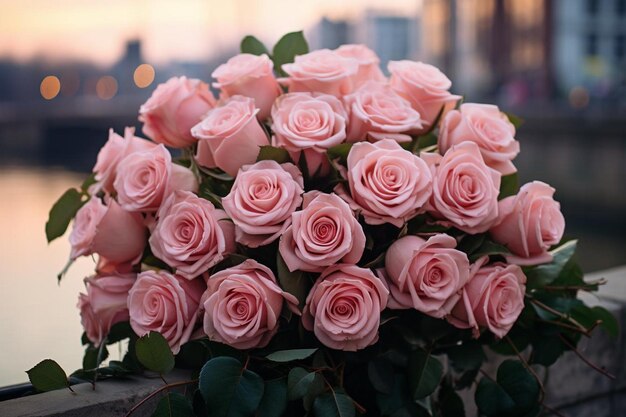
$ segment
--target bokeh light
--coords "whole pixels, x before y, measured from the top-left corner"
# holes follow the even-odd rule
[[[155,76],[155,70],[151,65],[147,64],[141,64],[135,69],[133,77],[135,83],[137,87],[141,88],[145,88],[151,85],[154,80]]]
[[[99,98],[103,100],[108,100],[114,97],[118,90],[118,85],[117,81],[114,77],[106,75],[102,77],[97,81],[96,88],[96,93]]]
[[[61,84],[59,78],[53,75],[49,75],[44,78],[41,82],[40,87],[40,92],[42,97],[47,100],[50,100],[56,97],[59,93],[61,88]]]
[[[589,103],[589,95],[588,91],[585,87],[579,86],[575,86],[570,90],[569,95],[569,102],[571,107],[577,109],[581,109],[586,107]]]

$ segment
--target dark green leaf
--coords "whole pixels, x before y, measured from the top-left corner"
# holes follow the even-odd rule
[[[259,417],[281,417],[286,409],[287,403],[287,384],[285,378],[281,378],[279,379],[271,380],[265,382],[265,388],[256,416]]]
[[[469,255],[475,252],[482,246],[486,239],[487,235],[483,233],[484,234],[480,234],[472,235],[468,234],[463,236],[456,249],[461,251]]]
[[[88,193],[88,191],[89,187],[97,182],[95,178],[96,177],[96,173],[92,173],[90,176],[85,179],[81,186],[81,191],[82,189],[83,193]]]
[[[267,49],[263,43],[254,36],[248,35],[243,38],[240,45],[240,49],[241,53],[246,53],[256,55],[260,55],[265,54],[269,56],[270,55]]]
[[[212,417],[238,417],[251,416],[258,408],[264,392],[264,383],[261,377],[248,369],[244,369],[240,361],[231,357],[216,357],[207,362],[201,370],[199,380],[199,388],[203,396],[208,411],[208,415]]]
[[[150,333],[138,339],[135,348],[137,358],[141,364],[150,370],[161,374],[165,374],[172,370],[175,364],[174,357],[166,339],[159,332],[150,332]]]
[[[511,253],[505,246],[487,239],[486,239],[477,250],[472,253],[469,257],[470,262],[474,262],[480,258],[480,257],[494,255],[505,255]]]
[[[525,274],[527,278],[527,289],[533,289],[542,287],[551,283],[558,278],[567,263],[572,257],[576,249],[577,240],[571,240],[550,251],[553,256],[552,262],[525,269]]]
[[[134,333],[128,321],[124,322],[120,322],[113,325],[110,330],[106,340],[107,344],[113,344],[121,341],[132,336]]]
[[[66,191],[55,203],[52,207],[49,213],[49,217],[45,227],[47,239],[48,243],[64,234],[70,222],[75,216],[77,212],[85,202],[83,199],[83,195],[77,189],[71,188]]]
[[[453,388],[446,384],[444,384],[439,391],[438,396],[438,403],[441,415],[441,417],[465,417],[465,411],[463,401]]]
[[[316,373],[314,378],[309,387],[306,394],[302,399],[305,410],[309,411],[312,409],[314,401],[321,394],[326,391],[326,385],[324,379],[320,373]]]
[[[282,75],[286,75],[282,68],[283,64],[294,62],[295,56],[298,55],[303,55],[309,52],[309,48],[301,30],[297,32],[292,32],[285,35],[280,39],[274,47],[272,57],[276,72]]]
[[[266,360],[267,359],[274,362],[287,362],[304,359],[309,357],[315,353],[319,349],[316,348],[312,349],[296,349],[277,351],[270,354],[266,356]]]
[[[413,351],[409,359],[408,372],[408,376],[412,397],[416,400],[424,398],[433,393],[439,384],[443,373],[443,368],[440,362],[433,356],[422,350]]]
[[[293,400],[301,398],[305,396],[316,375],[316,372],[309,372],[303,368],[299,367],[291,369],[288,375],[288,396],[289,400]]]
[[[521,352],[527,347],[530,342],[530,340],[528,332],[521,329],[518,325],[515,325],[508,334],[506,339],[502,339],[489,346],[491,350],[502,355],[516,355],[516,351]],[[508,339],[514,344],[515,350],[507,340]],[[533,307],[525,307],[531,309]]]
[[[460,371],[464,371],[476,369],[479,369],[486,358],[480,343],[473,341],[467,341],[462,344],[448,349],[447,353],[455,370]]]
[[[53,360],[49,359],[45,359],[26,372],[32,385],[39,391],[44,392],[69,387],[69,382],[65,371]]]
[[[543,335],[539,335],[532,341],[532,348],[533,348],[530,362],[534,364],[539,364],[545,366],[550,366],[555,363],[564,351],[564,345],[559,337],[550,337]]]
[[[517,194],[519,187],[519,180],[517,172],[516,173],[504,176],[501,177],[500,191],[498,197],[499,200],[503,199],[503,198]]]
[[[295,296],[298,300],[301,308],[304,306],[310,285],[310,281],[307,276],[307,274],[301,271],[297,271],[290,272],[279,253],[277,255],[277,278],[283,290]]]
[[[371,383],[375,390],[382,393],[390,393],[394,386],[395,380],[393,367],[390,363],[379,358],[370,361],[368,365],[368,376]]]
[[[599,306],[596,306],[591,308],[595,319],[601,321],[600,326],[603,329],[612,337],[617,337],[619,333],[619,326],[618,322],[616,318],[611,312],[604,308]]]
[[[350,397],[336,388],[335,390],[317,397],[314,402],[313,409],[316,417],[354,417],[356,413],[354,404]]]
[[[99,348],[90,344],[86,348],[82,364],[84,370],[92,370],[98,368],[101,363],[109,357],[109,353],[105,345],[104,347],[103,345],[101,353]],[[98,357],[100,353],[100,357]]]
[[[508,112],[504,112],[504,113],[512,124],[514,125],[516,129],[520,127],[524,122],[524,121],[525,120],[518,116]]]
[[[350,151],[353,145],[352,143],[343,143],[332,147],[327,150],[327,155],[330,160],[339,159],[339,162],[344,165],[347,163],[347,158]]]
[[[257,157],[257,161],[268,160],[272,160],[278,162],[279,164],[286,163],[293,163],[293,162],[287,150],[267,145],[268,146],[261,146],[259,153]]]
[[[475,394],[475,402],[482,415],[489,417],[503,416],[515,409],[516,405],[510,396],[495,382],[487,378],[482,378],[478,385]]]
[[[192,406],[187,398],[183,394],[171,392],[160,399],[155,410],[152,415],[152,417],[191,417],[195,415]]]
[[[420,150],[431,147],[435,145],[437,145],[437,137],[432,131],[427,134],[423,135],[418,138],[417,144],[417,148]]]

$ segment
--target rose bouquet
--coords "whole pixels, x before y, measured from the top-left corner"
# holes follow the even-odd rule
[[[551,186],[537,181],[518,187],[514,159],[521,148],[515,137],[517,120],[492,105],[468,103],[450,92],[451,82],[439,69],[421,62],[391,61],[384,76],[375,53],[360,44],[310,52],[301,32],[283,36],[271,53],[253,36],[243,39],[242,52],[213,71],[218,100],[203,81],[178,77],[159,85],[138,113],[147,141],[128,128],[122,136],[111,130],[90,177],[80,188],[68,190],[52,209],[46,230],[49,241],[63,234],[73,218],[70,259],[97,254],[96,274],[85,279],[86,292],[78,297],[86,350],[83,367],[72,375],[86,381],[143,372],[167,373],[174,367],[195,369],[197,378],[184,383],[196,388],[182,394],[165,385],[156,412],[172,415],[251,416],[463,416],[465,410],[458,392],[473,387],[479,413],[488,416],[530,416],[540,413],[544,392],[533,368],[551,365],[598,325],[614,333],[615,321],[605,309],[587,307],[576,297],[579,290],[597,290],[598,282],[586,282],[572,257],[577,242],[562,240],[565,223]],[[28,371],[35,388],[44,390],[68,384],[66,376],[53,361],[47,360]],[[486,360],[486,349],[514,358],[503,361],[495,375],[478,373]],[[106,364],[107,345],[128,339],[126,357]]]

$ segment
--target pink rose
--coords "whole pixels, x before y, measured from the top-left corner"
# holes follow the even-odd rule
[[[345,44],[347,45],[342,45],[335,50],[338,55],[356,60],[358,63],[358,70],[356,76],[354,77],[355,87],[357,88],[368,81],[385,81],[386,79],[379,66],[380,60],[376,53],[364,45],[358,44]]]
[[[192,128],[192,135],[199,140],[196,158],[199,165],[209,168],[219,168],[234,177],[241,166],[255,162],[261,146],[269,145],[268,137],[256,118],[259,109],[255,107],[254,100],[248,97],[238,96],[232,96],[217,107],[210,111],[203,120]]]
[[[200,121],[206,112],[215,106],[215,100],[206,83],[196,79],[188,79],[184,77],[172,77],[167,82],[157,86],[152,95],[140,108],[139,120],[144,123],[143,133],[156,142],[175,148],[181,148],[193,145],[196,141],[190,132],[191,128]]]
[[[221,64],[211,75],[218,81],[213,83],[213,87],[221,89],[221,98],[226,98],[236,95],[241,95],[250,97],[254,99],[256,105],[260,110],[257,115],[260,120],[268,118],[273,101],[281,94],[281,89],[273,73],[273,63],[266,54],[258,56],[244,53],[235,56],[229,59],[225,64]]]
[[[225,212],[214,207],[212,203],[187,191],[176,191],[164,202],[157,213],[157,221],[149,241],[153,254],[174,269],[178,275],[191,279],[195,278],[222,260],[227,254],[235,251],[234,226],[228,219]]]
[[[330,95],[314,93],[289,93],[278,98],[272,108],[272,129],[274,133],[272,142],[274,146],[288,150],[293,160],[298,161],[302,152],[305,156],[309,173],[313,174],[318,172],[322,175],[326,174],[330,167],[326,154],[327,149],[343,142],[346,137],[347,112],[340,100]]]
[[[506,257],[508,262],[523,265],[533,265],[550,262],[554,259],[548,250],[552,245],[559,243],[563,236],[565,225],[565,221],[560,209],[560,204],[553,199],[555,189],[542,182],[535,181],[526,184],[521,187],[517,195],[505,198],[499,202],[500,214],[495,226],[490,229],[490,233],[494,240],[507,246],[513,254]]]
[[[78,305],[81,316],[81,322],[88,338],[95,346],[99,346],[104,340],[113,325],[117,323],[126,321],[130,318],[127,305],[128,293],[136,279],[136,274],[120,274],[118,275],[103,275],[93,276],[85,280],[87,294],[80,293]]]
[[[374,225],[388,223],[400,227],[408,220],[420,212],[431,195],[432,179],[430,171],[425,162],[411,152],[405,150],[396,142],[390,139],[385,139],[372,144],[367,142],[356,143],[352,146],[347,159],[347,176],[350,194],[349,196],[342,186],[337,186],[334,191],[342,198],[349,203],[352,209],[359,211],[364,217],[366,223]]]
[[[101,149],[97,156],[97,161],[92,171],[96,173],[95,178],[99,183],[96,192],[102,189],[109,193],[114,193],[113,184],[115,180],[117,172],[117,166],[122,159],[133,152],[149,150],[156,146],[153,142],[134,136],[135,129],[131,127],[126,127],[123,138],[111,129],[109,131],[109,139]]]
[[[486,327],[499,338],[504,337],[512,327],[524,308],[524,300],[526,277],[519,266],[502,263],[497,263],[486,266],[482,266],[487,257],[472,266],[471,278],[464,288],[462,297],[455,306],[451,314],[447,319],[450,323],[459,328],[472,328],[474,337],[480,337],[479,327]]]
[[[484,163],[480,150],[474,142],[464,142],[450,148],[440,160],[438,167],[434,168],[432,204],[436,215],[444,217],[450,224],[470,234],[482,233],[488,230],[498,218],[498,197],[501,178],[500,173],[489,167]]]
[[[367,82],[356,92],[346,97],[346,103],[351,111],[348,132],[348,142],[356,142],[371,139],[375,141],[390,138],[402,143],[411,141],[410,135],[419,132],[422,127],[422,121],[419,113],[412,108],[410,103],[399,95],[388,85],[376,82]]]
[[[519,142],[515,140],[515,128],[504,114],[500,112],[497,106],[484,104],[463,103],[458,110],[450,110],[442,121],[438,143],[440,152],[445,152],[454,145],[467,141],[475,142],[479,147],[484,160],[487,165],[505,175],[514,174],[517,170],[511,161],[516,157],[520,149]]]
[[[468,280],[470,268],[468,259],[466,254],[456,249],[456,240],[451,236],[444,234],[432,235],[427,241],[420,237],[411,235],[404,237],[394,242],[387,251],[385,259],[385,269],[391,295],[389,307],[395,309],[404,309],[413,308],[433,317],[440,318],[448,314],[460,297],[460,291]]]
[[[191,170],[180,165],[172,163],[171,156],[168,150],[161,144],[149,150],[133,153],[125,157],[118,165],[118,171],[114,186],[119,204],[127,211],[155,212],[166,198],[175,190],[197,191],[198,187],[197,179]]]
[[[317,92],[340,97],[353,91],[354,87],[354,79],[359,69],[359,64],[357,60],[344,57],[334,51],[327,49],[319,49],[303,55],[296,56],[294,63],[283,64],[282,68],[290,77],[278,80],[288,87],[289,92]]]
[[[139,274],[134,284],[129,292],[128,303],[131,327],[140,338],[152,331],[158,332],[164,336],[174,354],[178,353],[182,345],[189,341],[199,319],[200,303],[201,297],[206,287],[203,279],[188,280],[178,275],[173,275],[163,270],[159,271],[148,270]]]
[[[443,111],[443,114],[454,107],[456,103],[461,97],[450,93],[451,81],[437,68],[426,63],[404,60],[400,61],[390,61],[387,68],[391,74],[390,85],[399,93],[410,101],[412,106],[420,115],[424,123],[423,130],[417,133],[422,133],[431,128],[435,122],[438,115]]]
[[[302,175],[295,165],[288,163],[280,164],[270,160],[264,160],[251,165],[243,166],[236,178],[230,193],[221,200],[224,209],[235,225],[236,241],[250,247],[256,247],[266,245],[280,237],[290,223],[292,214],[301,204],[304,185]]]
[[[106,207],[98,197],[92,197],[77,213],[75,217],[72,231],[69,237],[71,248],[70,258],[75,259],[81,256],[96,253],[106,258],[112,263],[136,262],[141,258],[146,242],[146,231],[141,215],[125,211],[111,198]]]
[[[280,238],[279,251],[290,271],[298,270],[314,272],[322,272],[326,267],[340,262],[352,264],[356,264],[360,259],[363,253],[365,245],[365,236],[361,226],[358,222],[348,204],[334,194],[325,194],[315,191],[304,194],[303,209],[292,214],[292,223]]]
[[[211,276],[207,281],[208,288],[203,296],[202,302],[204,309],[204,330],[210,340],[227,344],[237,349],[247,349],[265,347],[278,330],[281,311],[285,303],[292,312],[299,314],[297,306],[299,301],[292,295],[281,290],[271,270],[265,266],[251,259],[249,259],[238,265],[218,272]]]
[[[380,314],[387,304],[389,293],[383,282],[370,270],[347,264],[338,264],[325,270],[316,281],[308,295],[302,317],[302,323],[305,329],[313,331],[322,344],[333,349],[349,351],[357,351],[375,343],[378,339],[378,331],[380,323]]]

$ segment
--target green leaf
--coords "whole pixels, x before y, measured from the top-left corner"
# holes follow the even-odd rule
[[[45,392],[69,387],[69,382],[65,371],[53,360],[49,359],[45,359],[26,372],[32,385],[39,391]]]
[[[448,384],[444,384],[439,391],[438,396],[438,403],[441,415],[441,417],[465,417],[465,412],[464,405],[462,400],[455,390]]]
[[[482,348],[481,344],[475,341],[467,341],[462,344],[448,349],[447,353],[455,370],[460,371],[464,371],[476,369],[479,369],[486,358]]]
[[[387,394],[390,393],[394,386],[395,380],[393,367],[390,363],[379,358],[378,358],[368,362],[368,377],[374,389],[379,392]]]
[[[263,396],[259,405],[256,416],[259,417],[281,417],[285,411],[287,404],[287,383],[285,378],[281,378],[268,381],[266,381]]]
[[[411,353],[408,366],[408,378],[413,399],[418,400],[424,398],[433,393],[439,384],[443,373],[443,368],[441,363],[433,356],[422,350],[417,350]]]
[[[276,72],[282,75],[286,75],[282,68],[283,64],[294,62],[295,56],[298,55],[303,55],[309,52],[309,48],[302,31],[292,32],[285,35],[280,39],[274,47],[272,57]]]
[[[473,235],[467,234],[462,237],[456,249],[461,251],[469,255],[475,252],[482,246],[486,239],[488,235],[484,234],[479,234]]]
[[[539,364],[548,367],[555,363],[564,351],[564,345],[559,337],[551,337],[544,335],[537,335],[537,337],[533,339],[532,345],[531,364]]]
[[[243,38],[241,42],[240,47],[241,53],[246,53],[256,55],[260,55],[265,54],[269,56],[270,54],[269,52],[263,43],[255,37],[251,35],[248,35]]]
[[[503,199],[503,198],[517,194],[519,187],[519,181],[518,172],[512,174],[501,177],[500,191],[498,197],[499,200]]]
[[[312,409],[315,399],[320,395],[325,392],[326,386],[324,378],[317,372],[305,395],[302,400],[305,410],[309,411]]]
[[[335,389],[335,390],[317,397],[313,404],[313,409],[316,417],[354,417],[356,414],[355,406],[351,398],[344,393],[339,389]]]
[[[289,400],[295,400],[304,397],[308,391],[316,375],[316,372],[309,372],[303,368],[299,367],[291,369],[288,375],[288,384],[287,382],[288,390],[287,392]]]
[[[277,255],[277,278],[283,290],[293,295],[298,299],[300,308],[303,308],[307,297],[310,284],[310,281],[306,273],[302,271],[297,271],[291,272],[286,265],[279,253]]]
[[[102,348],[102,352],[99,359],[98,356],[100,352],[100,348],[90,344],[86,348],[82,364],[83,370],[93,370],[99,367],[102,362],[108,358],[109,353],[105,345]]]
[[[279,164],[286,163],[293,163],[293,162],[287,150],[267,145],[268,146],[261,146],[259,153],[257,157],[257,162],[263,160],[272,160],[278,162]]]
[[[299,349],[283,350],[274,352],[266,356],[266,360],[267,359],[274,362],[287,362],[304,359],[309,357],[315,353],[319,349],[316,348],[312,349]]]
[[[508,112],[504,112],[504,113],[512,124],[513,124],[516,129],[520,127],[524,122],[524,121],[525,120],[518,116]]]
[[[510,254],[510,252],[505,246],[487,239],[485,239],[481,246],[472,253],[469,257],[470,262],[474,262],[480,258],[480,257],[494,255],[503,255]]]
[[[183,395],[179,393],[170,392],[160,399],[155,410],[152,415],[152,417],[191,417],[195,415],[190,401]]]
[[[112,326],[106,339],[108,345],[116,343],[121,341],[132,336],[134,333],[128,321],[124,322],[118,322]]]
[[[563,270],[568,261],[571,259],[575,252],[577,244],[577,240],[571,240],[550,251],[553,257],[552,262],[525,269],[524,272],[527,278],[527,289],[534,289],[542,287],[551,283],[557,279]]]
[[[49,213],[49,217],[45,227],[46,233],[47,241],[50,242],[64,234],[70,222],[75,216],[78,211],[86,201],[83,201],[83,195],[77,189],[71,188],[66,191],[55,203],[52,207]]]
[[[506,360],[499,367],[497,373],[497,378],[495,382],[485,378],[481,380],[476,391],[475,396],[476,403],[481,413],[487,416],[500,416],[508,414],[522,415],[531,411],[538,404],[540,389],[537,381],[521,362],[514,360]]]
[[[81,189],[84,194],[88,193],[88,191],[89,187],[97,182],[95,176],[96,178],[96,173],[93,173],[87,177],[81,185]]]
[[[332,147],[327,150],[327,155],[329,160],[333,160],[338,159],[341,164],[345,165],[347,162],[347,158],[351,149],[353,145],[352,143],[343,143]]]
[[[175,362],[174,357],[167,341],[160,333],[151,331],[150,333],[138,339],[135,346],[136,354],[138,361],[149,370],[163,374],[167,373],[173,369]]]
[[[205,364],[200,373],[199,380],[199,387],[208,411],[208,415],[212,417],[238,417],[251,416],[258,408],[264,393],[264,383],[262,378],[255,373],[243,367],[240,361],[234,358],[222,356],[213,358]]]
[[[612,337],[617,337],[619,333],[619,325],[617,320],[615,316],[608,310],[600,306],[596,306],[591,308],[595,320],[601,320],[600,327],[603,329]]]

